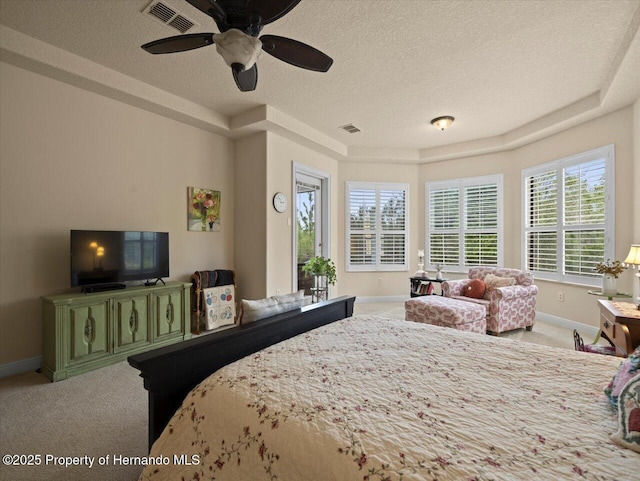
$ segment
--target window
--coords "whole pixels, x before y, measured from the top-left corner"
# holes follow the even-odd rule
[[[475,178],[457,179],[449,181],[426,183],[426,237],[427,265],[432,269],[437,265],[455,271],[463,271],[470,266],[481,265],[497,266],[502,264],[502,175]]]
[[[389,271],[393,270],[404,271],[409,270],[406,255],[408,244],[408,184],[375,183],[347,182],[346,204],[347,218],[347,243],[346,247],[347,271]]]
[[[606,258],[614,258],[614,209],[613,190],[614,146],[610,145],[524,170],[522,175],[524,234],[523,265],[538,277],[559,281],[598,285],[600,276],[595,271],[595,265]]]

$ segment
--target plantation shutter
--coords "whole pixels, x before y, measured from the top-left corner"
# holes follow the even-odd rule
[[[347,270],[408,270],[406,255],[408,239],[408,209],[407,202],[408,184],[370,184],[348,181],[347,186],[348,237],[347,244]]]
[[[402,190],[380,189],[379,194],[380,216],[380,263],[388,265],[401,265],[405,264],[406,215],[406,193]]]
[[[349,228],[349,264],[363,266],[367,265],[371,266],[375,265],[375,260],[377,248],[376,243],[376,215],[377,211],[376,202],[376,193],[375,189],[362,189],[354,188],[349,190],[349,217],[350,221]]]
[[[497,266],[498,260],[498,184],[485,184],[483,185],[472,185],[464,188],[464,214],[465,218],[464,231],[464,266],[481,265]]]
[[[485,177],[458,179],[444,182],[427,183],[427,235],[428,265],[434,267],[438,265],[444,268],[461,271],[470,266],[479,265],[497,266],[501,262],[502,196],[501,192],[502,176],[487,176]]]
[[[599,159],[565,168],[563,173],[564,195],[564,269],[566,274],[581,275],[596,277],[595,267],[597,263],[602,261],[604,257],[605,235],[605,159]]]
[[[525,249],[523,253],[524,266],[540,277],[554,280],[599,285],[600,275],[595,270],[596,264],[614,256],[615,204],[613,197],[613,177],[614,151],[613,144],[528,169],[523,171]]]
[[[526,265],[528,270],[543,272],[557,272],[557,175],[555,171],[550,171],[530,176],[526,180],[526,194],[528,201],[528,206],[526,214]]]
[[[455,266],[460,265],[460,191],[458,187],[450,187],[446,187],[429,190],[429,236],[428,265]]]

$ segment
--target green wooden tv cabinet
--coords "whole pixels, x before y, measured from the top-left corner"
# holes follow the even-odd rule
[[[125,289],[86,294],[76,293],[42,297],[43,307],[43,354],[42,371],[51,381],[57,381],[124,360],[131,355],[185,340],[190,338],[190,283],[169,282],[165,285],[129,287]]]

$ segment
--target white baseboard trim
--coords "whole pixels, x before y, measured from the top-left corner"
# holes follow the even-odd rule
[[[589,335],[595,337],[599,331],[598,327],[588,325],[556,316],[536,311],[536,318],[544,322],[572,330],[574,329],[583,335]]]
[[[0,378],[3,378],[30,371],[34,371],[40,368],[42,363],[42,356],[35,357],[12,362],[6,364],[0,365]]]
[[[406,300],[410,297],[408,296],[397,295],[399,296],[363,296],[365,297],[356,296],[356,300],[355,303],[381,303],[402,302]]]

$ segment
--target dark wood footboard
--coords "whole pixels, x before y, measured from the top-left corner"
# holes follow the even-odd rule
[[[145,389],[149,392],[149,450],[190,390],[215,371],[226,365],[269,346],[294,336],[352,315],[355,297],[344,296],[264,319],[245,325],[235,327],[129,357],[128,361],[130,365],[141,371]]]

